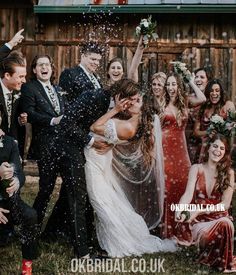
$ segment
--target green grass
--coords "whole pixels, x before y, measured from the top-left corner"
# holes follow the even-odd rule
[[[155,272],[132,272],[132,271],[124,273],[118,272],[113,273],[103,272],[75,272],[77,273],[71,271],[71,260],[73,257],[73,251],[70,245],[66,243],[58,243],[48,244],[44,242],[39,242],[41,255],[33,264],[33,274],[42,275],[55,275],[84,274],[107,274],[105,275],[114,274],[160,274],[174,274],[178,275],[183,274],[190,275],[194,274],[198,275],[209,274],[221,274],[211,270],[207,267],[195,263],[195,259],[196,251],[195,247],[187,248],[183,248],[182,250],[175,253],[158,253],[141,256],[146,262],[148,270],[151,259],[159,258],[164,260],[163,267],[166,273],[160,272],[161,273]],[[20,245],[17,241],[5,248],[0,248],[0,275],[19,275],[21,266],[21,258]],[[24,201],[31,205],[34,199],[38,189],[38,183],[37,178],[28,176],[25,186],[22,189],[22,197]],[[55,188],[51,204],[49,206],[49,211],[52,209],[53,203],[57,197],[60,186],[59,181]],[[127,271],[131,270],[132,257],[128,257],[124,259],[125,269]],[[235,205],[235,198],[234,200],[234,207]]]

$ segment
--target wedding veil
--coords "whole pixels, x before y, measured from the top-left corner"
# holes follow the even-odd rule
[[[161,127],[159,117],[155,115],[153,132],[154,131],[155,142],[154,151],[154,158],[150,167],[147,167],[144,162],[144,158],[140,147],[140,140],[126,141],[116,145],[113,150],[113,155],[112,168],[117,180],[135,211],[143,217],[149,229],[153,229],[160,223],[163,212],[164,194],[164,178],[163,155],[162,144]]]

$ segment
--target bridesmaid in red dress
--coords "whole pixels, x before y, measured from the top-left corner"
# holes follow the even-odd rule
[[[191,203],[204,206],[206,210],[191,212],[176,212],[176,221],[188,225],[191,231],[191,236],[187,239],[179,239],[180,244],[190,245],[194,244],[198,246],[199,253],[198,262],[217,269],[224,272],[236,272],[236,265],[235,256],[233,256],[234,228],[231,217],[228,212],[231,202],[234,189],[234,172],[230,167],[231,164],[229,143],[224,136],[217,134],[212,139],[207,148],[205,159],[206,161],[200,164],[193,164],[190,170],[186,190],[179,203],[182,204],[187,204]],[[212,206],[210,209],[206,209],[207,204]],[[185,221],[188,215],[187,224]]]
[[[209,81],[206,87],[205,94],[207,100],[200,108],[198,117],[194,125],[194,135],[202,140],[197,151],[195,159],[195,163],[201,163],[203,157],[208,137],[207,129],[210,123],[210,120],[213,115],[217,114],[226,120],[228,110],[229,111],[235,111],[235,107],[233,102],[226,99],[224,90],[220,80],[216,79],[212,79],[214,80]]]
[[[165,89],[166,107],[163,114],[159,115],[162,122],[162,128],[163,150],[164,157],[165,179],[165,193],[164,210],[163,221],[161,229],[161,236],[164,238],[173,238],[176,234],[176,229],[175,231],[176,224],[173,211],[171,211],[171,204],[177,204],[179,201],[185,190],[190,164],[185,135],[185,129],[188,118],[188,101],[195,105],[203,103],[206,99],[204,95],[198,87],[194,83],[193,79],[190,80],[189,84],[195,92],[195,96],[193,96],[189,99],[183,88],[183,83],[177,74],[173,73],[167,76]]]

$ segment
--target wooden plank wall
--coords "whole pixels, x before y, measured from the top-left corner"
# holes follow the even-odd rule
[[[106,76],[105,72],[108,60],[115,56],[122,57],[128,69],[137,43],[137,39],[134,34],[135,28],[146,15],[137,14],[121,15],[109,14],[111,15],[99,14],[43,14],[37,15],[33,13],[32,4],[21,6],[1,7],[0,1],[0,42],[3,43],[9,40],[18,29],[25,27],[25,39],[21,48],[27,58],[28,66],[35,55],[41,53],[46,53],[53,56],[57,70],[56,74],[57,78],[65,67],[71,67],[78,63],[79,59],[79,45],[90,38],[97,39],[108,46],[101,66],[100,75],[104,81]],[[233,14],[203,14],[197,15],[181,14],[177,15],[173,14],[154,14],[152,20],[156,20],[158,25],[157,31],[159,38],[157,42],[152,42],[149,48],[145,50],[140,70],[140,77],[141,81],[148,82],[152,74],[160,70],[166,71],[170,69],[169,61],[174,60],[181,60],[187,63],[191,71],[201,66],[211,66],[215,76],[222,80],[229,96],[236,102],[236,16]]]

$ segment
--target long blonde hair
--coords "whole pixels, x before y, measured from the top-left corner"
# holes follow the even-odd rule
[[[153,105],[158,111],[158,113],[157,114],[161,116],[164,111],[166,105],[165,94],[162,95],[164,96],[162,97],[159,102],[158,100],[154,95],[153,100]],[[163,89],[164,89],[167,77],[165,73],[163,72],[160,72],[153,74],[151,80],[151,84],[155,79],[157,80],[163,85]],[[164,92],[165,93],[165,89]]]

